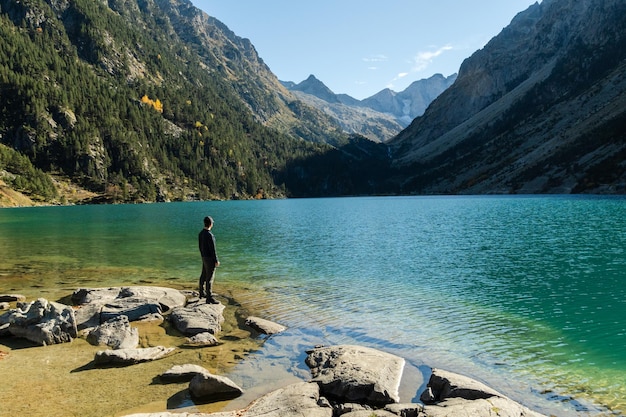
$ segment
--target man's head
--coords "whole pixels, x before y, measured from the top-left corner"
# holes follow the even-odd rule
[[[213,220],[212,217],[208,216],[207,215],[204,219],[204,226],[207,228],[211,228],[213,224]]]

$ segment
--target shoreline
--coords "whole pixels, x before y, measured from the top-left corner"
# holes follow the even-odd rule
[[[215,348],[184,349],[168,360],[164,359],[146,364],[140,364],[122,368],[104,369],[89,367],[88,363],[96,351],[103,348],[89,345],[82,337],[68,344],[28,348],[28,342],[24,343],[13,341],[8,354],[1,358],[3,366],[11,374],[19,373],[30,384],[36,376],[42,374],[42,362],[45,367],[43,375],[48,377],[42,390],[43,397],[36,397],[33,403],[25,404],[20,397],[24,386],[16,384],[8,391],[5,384],[0,389],[0,400],[9,411],[9,415],[20,413],[31,415],[63,416],[68,413],[54,414],[51,410],[61,411],[67,406],[65,398],[59,398],[53,385],[64,386],[71,385],[80,387],[91,386],[91,374],[97,374],[97,382],[94,388],[113,387],[132,393],[126,399],[128,407],[121,409],[119,395],[116,403],[110,403],[110,398],[97,396],[100,407],[94,410],[71,410],[83,416],[110,415],[117,417],[135,413],[181,412],[208,413],[241,409],[252,401],[273,390],[293,382],[311,379],[303,363],[294,367],[293,358],[276,357],[272,349],[286,350],[297,357],[304,355],[304,350],[318,343],[320,336],[312,329],[296,329],[274,338],[255,338],[252,333],[241,328],[241,316],[258,311],[248,311],[249,306],[239,301],[253,297],[261,302],[254,305],[271,305],[271,301],[248,287],[227,284],[217,285],[218,298],[226,301],[225,320],[219,339],[224,342]],[[220,375],[243,379],[254,375],[253,386],[247,387],[244,381],[245,394],[237,399],[208,404],[196,404],[189,398],[180,394],[180,386],[159,385],[145,382],[167,369],[168,363],[179,363],[186,356],[196,363],[199,359],[206,368]],[[180,345],[184,336],[176,335],[165,320],[164,325],[132,324],[140,329],[141,346],[160,345],[164,340],[166,345]],[[401,388],[403,402],[413,402],[428,380],[425,369],[412,363],[406,369],[408,380],[403,377]],[[79,392],[69,399],[72,404],[89,404],[94,400],[93,391],[88,390],[86,396],[82,397]],[[160,286],[188,291],[194,285],[151,282],[137,285]],[[44,406],[46,411],[39,414],[31,406],[35,403]],[[5,340],[0,338],[0,351],[6,352]],[[103,404],[111,407],[112,414],[104,413]],[[71,294],[53,300],[66,300]],[[121,380],[126,382],[121,388],[118,384]],[[132,377],[133,373],[147,377]],[[272,356],[269,364],[265,356]],[[273,343],[282,344],[277,348]],[[12,403],[8,398],[15,399]]]
[[[217,374],[226,374],[260,346],[260,340],[252,338],[250,332],[240,328],[238,316],[243,308],[227,294],[219,297],[225,306],[224,321],[220,335],[221,345],[208,348],[181,348],[186,338],[174,330],[166,320],[162,324],[133,322],[131,326],[139,329],[140,347],[163,345],[178,348],[174,354],[159,360],[122,367],[95,367],[93,361],[96,352],[108,348],[101,346],[92,346],[81,336],[68,343],[45,346],[38,346],[26,340],[15,337],[0,338],[0,361],[5,375],[14,375],[0,385],[0,416],[28,415],[33,416],[56,416],[79,415],[84,417],[121,416],[137,412],[166,412],[171,404],[185,405],[190,399],[179,396],[181,388],[178,384],[154,384],[154,378],[172,366],[181,362],[200,362],[204,367]],[[230,401],[223,401],[218,403],[191,405],[194,412],[220,412]],[[71,294],[49,299],[64,302]],[[183,289],[170,283],[163,285],[169,288]],[[27,296],[27,302],[34,300]],[[15,301],[10,308],[15,308]]]

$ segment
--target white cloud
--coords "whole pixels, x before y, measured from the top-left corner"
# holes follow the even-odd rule
[[[432,62],[436,58],[443,54],[445,52],[453,49],[452,45],[446,45],[435,50],[431,51],[420,52],[413,58],[412,65],[413,63],[412,71],[417,72],[425,70]]]
[[[405,77],[410,74],[407,72],[402,72],[404,73],[399,73],[395,79],[400,79]]]
[[[386,62],[388,59],[388,57],[382,54],[377,54],[379,55],[373,55],[369,57],[363,58],[363,61],[366,62]]]

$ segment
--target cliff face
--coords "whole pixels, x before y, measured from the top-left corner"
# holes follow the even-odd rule
[[[508,27],[463,63],[456,82],[432,103],[425,113],[391,141],[395,164],[407,175],[402,179],[404,192],[433,193],[516,193],[625,192],[626,176],[626,83],[623,76],[626,70],[626,4],[616,0],[544,0],[516,16]]]

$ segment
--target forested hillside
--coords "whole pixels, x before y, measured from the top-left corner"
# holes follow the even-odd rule
[[[214,21],[212,26],[206,23],[207,16],[187,2],[139,0],[101,2],[93,0],[0,0],[0,142],[7,146],[1,154],[23,161],[19,164],[2,162],[10,157],[0,158],[0,177],[15,188],[43,199],[51,199],[56,193],[51,182],[24,175],[24,165],[44,179],[43,172],[60,175],[100,193],[104,201],[159,201],[191,199],[269,197],[290,195],[285,175],[286,165],[333,150],[325,141],[339,145],[349,142],[331,123],[314,123],[316,111],[296,102],[277,102],[275,98],[238,72],[233,60],[245,61],[240,50],[223,35],[234,36]],[[180,25],[184,17],[181,11],[190,13],[183,22],[199,21],[195,27]],[[277,121],[270,129],[260,116]],[[204,41],[196,39],[198,32],[205,37]],[[212,46],[205,39],[218,39]],[[250,100],[241,99],[244,92]]]

